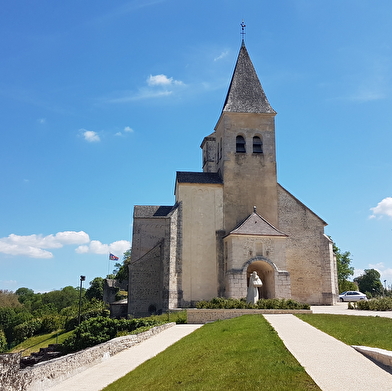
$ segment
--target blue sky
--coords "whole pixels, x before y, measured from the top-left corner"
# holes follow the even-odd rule
[[[392,285],[392,43],[392,3],[388,0],[317,0],[245,0],[213,0],[208,2],[189,0],[78,1],[56,2],[45,0],[37,2],[3,0],[0,18],[0,112],[0,289],[14,290],[25,286],[39,292],[79,285],[79,275],[86,275],[86,283],[113,270],[108,260],[109,251],[119,256],[130,246],[134,204],[173,205],[175,171],[201,171],[201,140],[212,132],[221,111],[241,43],[240,24],[243,18],[246,25],[246,46],[271,105],[278,113],[276,120],[278,179],[282,185],[328,223],[326,231],[343,251],[350,251],[357,274],[367,268],[377,268],[388,285]]]

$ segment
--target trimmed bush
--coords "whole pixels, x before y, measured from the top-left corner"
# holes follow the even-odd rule
[[[95,317],[84,321],[75,329],[74,333],[63,342],[62,347],[63,352],[68,353],[84,349],[107,341],[119,335],[125,335],[137,329],[155,326],[162,323],[152,319],[145,318],[126,320],[128,319],[116,319],[104,317]]]
[[[218,297],[219,298],[214,298],[209,301],[200,301],[196,304],[196,308],[201,309],[310,309],[310,306],[308,304],[296,302],[295,300],[289,299],[264,299],[258,300],[256,304],[249,303],[248,304],[244,298],[240,299],[230,299]]]
[[[383,298],[375,298],[368,300],[363,300],[359,301],[354,304],[354,308],[361,310],[385,311],[387,311],[392,310],[392,298],[390,297],[385,297]]]

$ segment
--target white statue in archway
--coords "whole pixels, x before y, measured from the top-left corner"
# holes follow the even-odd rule
[[[253,271],[250,276],[249,283],[249,285],[247,293],[247,300],[246,298],[247,303],[251,303],[256,304],[259,299],[259,293],[258,288],[262,286],[263,285],[261,280],[256,271]]]

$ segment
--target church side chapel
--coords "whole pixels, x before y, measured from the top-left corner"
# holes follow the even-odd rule
[[[198,301],[211,299],[215,297],[246,298],[251,275],[256,272],[263,285],[257,288],[260,298],[284,298],[315,305],[331,305],[336,302],[338,293],[336,264],[332,249],[332,242],[324,233],[325,222],[277,182],[275,142],[275,112],[268,101],[254,68],[243,39],[222,112],[213,133],[205,137],[201,144],[203,172],[177,172],[175,186],[175,202],[173,206],[135,206],[133,218],[132,261],[129,267],[128,314],[135,316],[144,316],[169,309],[192,307]]]

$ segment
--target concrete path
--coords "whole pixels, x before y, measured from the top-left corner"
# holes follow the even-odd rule
[[[371,390],[386,391],[392,391],[392,375],[382,369],[349,346],[322,332],[291,314],[263,315],[275,329],[287,348],[305,369],[306,371],[323,391],[367,391]]]
[[[311,310],[316,314],[326,313],[327,314],[349,315],[364,316],[375,316],[392,318],[392,311],[369,311],[352,309],[348,309],[348,302],[340,302],[332,306],[311,306]]]
[[[128,373],[145,361],[153,357],[171,345],[203,325],[191,324],[185,324],[183,325],[176,325],[163,331],[147,340],[140,343],[111,357],[104,361],[72,377],[49,389],[51,391],[99,391],[116,380]]]

